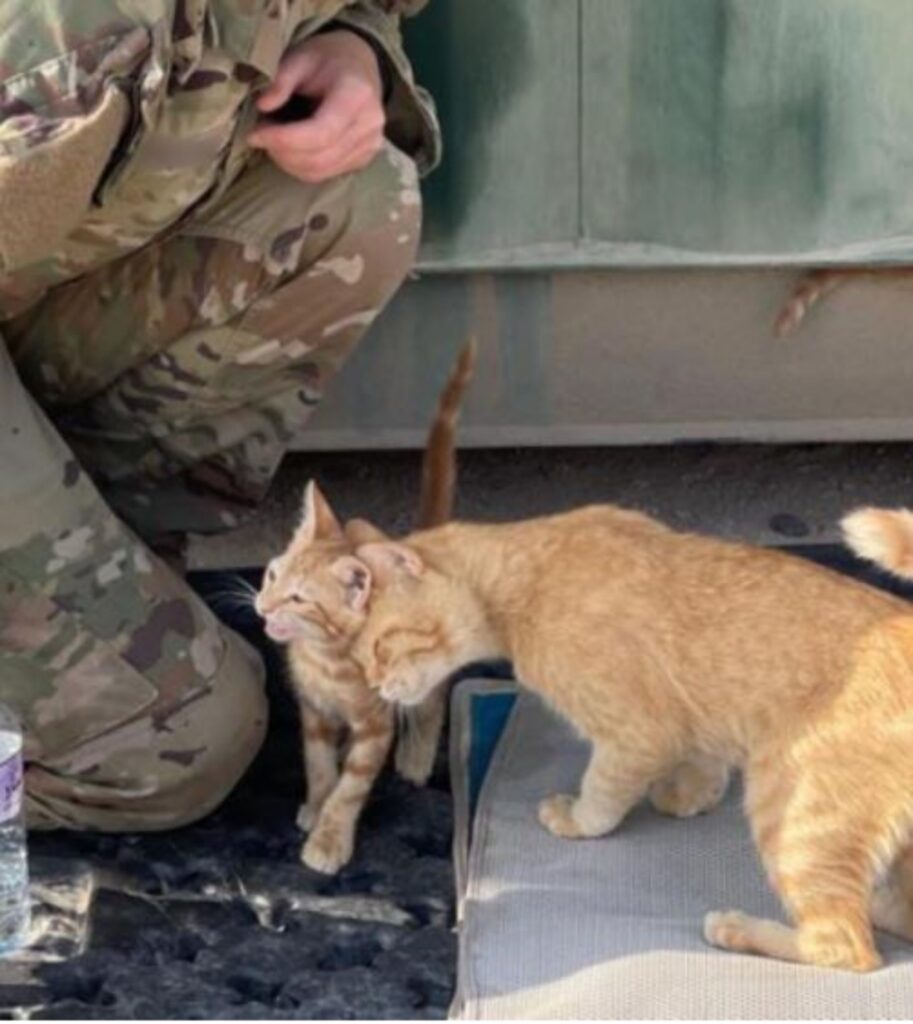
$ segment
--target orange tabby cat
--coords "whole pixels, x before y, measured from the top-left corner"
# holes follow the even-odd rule
[[[254,606],[265,621],[266,633],[276,642],[288,645],[288,665],[301,713],[307,798],[298,815],[299,828],[310,834],[302,850],[302,860],[309,868],[327,873],[337,872],[351,857],[358,818],[389,751],[395,731],[394,710],[367,686],[360,670],[350,657],[350,641],[363,622],[365,611],[357,583],[361,570],[351,555],[353,544],[375,535],[367,524],[355,520],[342,527],[314,482],[306,487],[302,520],[285,551],[270,562]],[[443,521],[451,514],[455,481],[454,431],[461,400],[472,373],[476,345],[471,340],[461,353],[441,397],[424,455],[419,522],[429,526]],[[446,691],[434,691],[425,702],[403,716],[396,764],[401,775],[417,783],[424,783],[431,771],[446,708]],[[339,751],[345,732],[350,743],[339,772]]]
[[[888,279],[902,279],[913,278],[913,268],[905,267],[865,267],[861,268],[836,268],[810,271],[799,280],[790,297],[780,310],[774,326],[774,332],[777,337],[783,337],[796,331],[812,307],[819,303],[822,299],[843,285],[854,280],[863,278]]]
[[[542,695],[592,743],[592,755],[577,795],[551,795],[539,804],[539,821],[558,837],[585,837],[609,834],[655,781],[694,755],[742,766],[747,815],[771,883],[794,921],[794,928],[734,911],[706,915],[705,936],[715,946],[864,972],[880,965],[871,923],[913,940],[913,614],[906,602],[793,556],[676,531],[640,514],[600,505],[561,515],[504,525],[452,524],[396,541],[360,545],[351,568],[361,567],[355,584],[371,611],[352,649],[369,682],[389,700],[412,704],[467,661],[493,657],[510,657],[523,684]],[[893,865],[894,880],[876,890],[875,882]]]

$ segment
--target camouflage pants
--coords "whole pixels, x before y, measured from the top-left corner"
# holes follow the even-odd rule
[[[261,664],[245,643],[218,623],[200,601],[137,537],[184,530],[213,530],[232,525],[262,497],[290,439],[305,424],[327,381],[401,282],[413,262],[421,215],[413,163],[390,147],[365,171],[319,187],[301,185],[264,161],[254,162],[204,216],[189,220],[168,237],[50,291],[38,305],[1,326],[13,361],[0,349],[0,699],[19,711],[26,728],[28,814],[32,826],[120,829],[162,829],[203,816],[226,796],[258,750],[267,722]]]

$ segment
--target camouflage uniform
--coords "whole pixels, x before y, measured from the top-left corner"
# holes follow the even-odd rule
[[[266,716],[261,665],[245,643],[225,629],[137,536],[235,525],[263,496],[290,437],[302,428],[329,379],[403,279],[413,260],[421,222],[417,174],[434,166],[439,146],[433,107],[414,83],[398,39],[398,16],[422,5],[417,0],[82,0],[16,0],[0,12],[0,328],[9,353],[0,348],[0,697],[19,711],[25,721],[29,816],[33,825],[134,829],[167,827],[200,816],[225,797],[263,740]],[[253,101],[291,45],[326,27],[348,27],[372,42],[388,74],[388,146],[367,170],[315,187],[290,178],[243,141],[256,116]]]

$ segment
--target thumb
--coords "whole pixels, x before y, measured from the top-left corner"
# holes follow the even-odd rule
[[[289,55],[280,64],[275,79],[257,100],[258,109],[264,113],[271,113],[283,107],[292,95],[309,80],[317,69],[319,62],[318,54],[306,50]]]

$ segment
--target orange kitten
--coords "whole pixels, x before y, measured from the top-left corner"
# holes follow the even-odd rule
[[[290,676],[300,707],[307,795],[298,815],[299,828],[310,834],[302,850],[302,860],[310,869],[335,873],[351,858],[358,819],[373,785],[385,763],[395,732],[394,710],[369,688],[350,654],[351,639],[363,623],[365,611],[358,584],[362,569],[352,556],[353,545],[379,536],[367,523],[355,520],[342,527],[314,482],[306,488],[302,520],[285,551],[269,564],[254,607],[264,619],[267,634],[278,643],[287,644]],[[471,376],[476,351],[471,340],[461,353],[442,394],[423,460],[420,522],[427,526],[447,520],[452,508],[455,483],[454,433],[462,396]],[[401,775],[421,785],[430,776],[446,709],[446,691],[440,688],[402,717],[396,764]],[[344,739],[349,741],[340,772],[340,752]]]
[[[604,505],[503,526],[454,524],[412,535],[406,542],[373,542],[357,549],[359,594],[372,608],[352,650],[368,680],[388,699],[413,704],[469,660],[510,657],[520,680],[560,711],[593,746],[578,794],[549,796],[539,805],[539,821],[557,836],[576,838],[609,834],[656,781],[694,756],[743,768],[746,811],[769,878],[795,923],[795,928],[732,911],[706,915],[705,936],[715,946],[802,962],[867,972],[880,965],[871,923],[913,940],[913,613],[906,602],[791,555],[674,531],[645,516]],[[876,881],[893,865],[891,880],[876,890]]]

